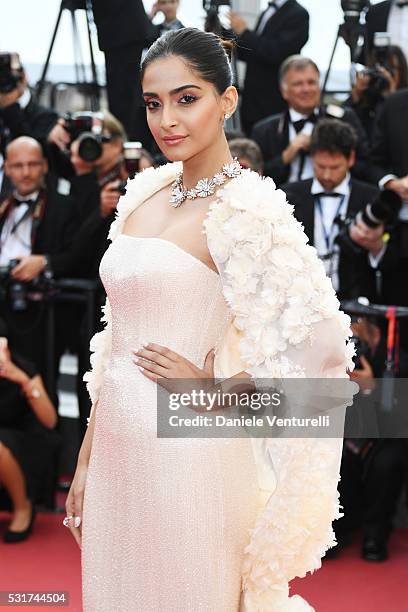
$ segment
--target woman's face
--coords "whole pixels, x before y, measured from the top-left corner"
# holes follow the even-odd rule
[[[147,109],[147,119],[149,127],[156,142],[163,153],[170,161],[186,161],[213,145],[223,132],[224,113],[228,111],[224,95],[220,96],[212,84],[204,80],[189,68],[185,61],[176,56],[169,56],[152,62],[146,69],[142,85],[144,98]]]

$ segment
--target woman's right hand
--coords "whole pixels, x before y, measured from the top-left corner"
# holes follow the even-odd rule
[[[83,500],[88,467],[85,463],[78,463],[75,473],[67,498],[65,506],[66,510],[66,516],[71,516],[75,517],[69,520],[69,528],[79,547],[81,548],[82,528],[82,516]],[[78,523],[78,516],[81,522],[76,528],[75,521],[76,518]]]

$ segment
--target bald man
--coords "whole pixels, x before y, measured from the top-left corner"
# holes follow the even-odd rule
[[[67,248],[73,237],[77,221],[75,208],[71,199],[57,193],[46,187],[45,178],[49,168],[40,145],[34,138],[23,136],[14,140],[7,146],[4,171],[14,187],[13,193],[0,204],[0,266],[10,268],[10,278],[7,283],[0,276],[0,283],[7,285],[6,300],[0,300],[0,314],[7,322],[10,329],[10,340],[16,351],[35,362],[41,373],[45,374],[45,322],[44,310],[40,304],[27,300],[25,309],[17,310],[10,289],[17,282],[30,282],[47,268],[48,255],[57,253]]]

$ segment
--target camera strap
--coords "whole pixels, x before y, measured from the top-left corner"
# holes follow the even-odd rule
[[[333,237],[333,230],[335,227],[335,223],[331,224],[329,232],[326,227],[324,221],[321,199],[320,196],[315,196],[315,202],[320,219],[327,251],[329,254],[332,250],[334,242]],[[344,203],[346,196],[345,194],[341,194],[339,203],[334,216],[334,220],[338,217],[341,209]]]

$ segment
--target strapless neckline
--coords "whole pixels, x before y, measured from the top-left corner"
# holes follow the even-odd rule
[[[182,254],[192,260],[198,265],[205,269],[209,273],[220,279],[219,274],[213,270],[203,262],[199,259],[173,242],[169,240],[158,237],[144,237],[132,236],[128,234],[120,233],[122,234],[118,235],[136,241],[158,241],[167,245],[168,245]]]

